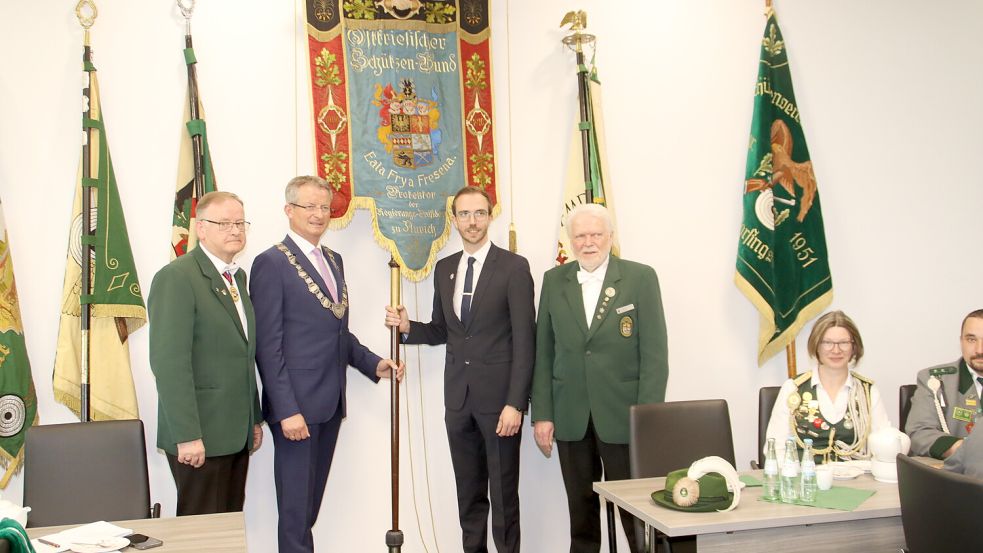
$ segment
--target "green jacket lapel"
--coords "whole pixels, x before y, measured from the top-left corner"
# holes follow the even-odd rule
[[[577,273],[579,266],[578,262],[573,261],[568,264],[569,268],[567,271],[567,281],[563,286],[563,293],[566,298],[574,319],[576,320],[579,327],[584,337],[588,335],[588,330],[583,299],[582,288],[577,278]]]
[[[210,287],[212,291],[218,299],[225,310],[232,319],[242,338],[247,341],[247,337],[242,326],[238,313],[228,292],[225,279],[217,270],[212,262],[199,246],[192,250],[203,276],[210,280]],[[245,288],[240,288],[240,290],[245,290]]]

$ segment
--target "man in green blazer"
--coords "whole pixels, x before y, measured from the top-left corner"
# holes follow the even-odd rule
[[[532,391],[532,415],[536,443],[548,456],[556,439],[570,516],[571,553],[597,553],[600,548],[600,518],[598,497],[592,492],[593,481],[629,479],[629,406],[664,401],[668,372],[666,328],[657,274],[651,267],[612,256],[613,229],[608,209],[596,204],[579,205],[569,213],[566,227],[578,262],[553,268],[544,275],[537,321],[536,359]],[[636,551],[633,517],[625,512],[620,513],[631,550]]]
[[[261,416],[255,370],[255,316],[248,294],[245,271],[239,270],[233,259],[245,248],[247,225],[241,200],[230,192],[211,192],[198,201],[195,228],[199,246],[162,268],[154,277],[148,299],[150,326],[150,360],[159,393],[157,446],[165,452],[177,489],[177,515],[242,511],[249,453],[259,447],[262,441]]]

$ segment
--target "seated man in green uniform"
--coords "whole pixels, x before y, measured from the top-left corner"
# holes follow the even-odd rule
[[[981,388],[983,384],[983,308],[969,313],[962,322],[961,339],[962,357],[955,362],[936,366],[920,371],[917,378],[918,387],[912,399],[912,404],[905,431],[911,438],[910,456],[929,456],[939,459],[946,459],[962,446],[963,440],[972,432],[980,407]]]

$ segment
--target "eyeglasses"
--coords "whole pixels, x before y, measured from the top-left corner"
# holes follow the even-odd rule
[[[849,341],[826,341],[824,340],[819,343],[821,349],[826,352],[832,351],[834,348],[838,348],[841,351],[847,351],[852,349],[854,344],[853,340]]]
[[[469,219],[473,216],[476,221],[481,221],[486,220],[490,213],[486,210],[476,210],[474,211],[459,211],[454,215],[458,220],[465,221]]]
[[[248,221],[217,221],[205,219],[201,219],[201,221],[207,222],[218,226],[219,230],[223,232],[230,232],[234,226],[239,231],[245,232],[249,230],[250,224]]]
[[[329,205],[302,205],[290,202],[289,205],[302,209],[306,212],[309,213],[319,212],[323,214],[329,213],[331,209]]]

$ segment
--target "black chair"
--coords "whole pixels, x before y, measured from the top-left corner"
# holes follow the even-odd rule
[[[632,406],[630,410],[630,474],[632,478],[662,477],[674,470],[688,467],[695,461],[706,456],[719,456],[733,464],[735,458],[728,406],[724,399],[669,402]],[[636,519],[635,528],[638,551],[645,551],[645,528],[641,521]],[[654,543],[657,537],[653,528],[649,539]],[[687,543],[684,547],[692,547],[692,540],[680,540]]]
[[[899,386],[899,428],[901,431],[905,431],[905,426],[911,407],[911,400],[917,388],[917,384],[908,384]]]
[[[901,513],[907,552],[912,553],[964,553],[968,551],[979,551],[980,506],[983,502],[983,480],[931,467],[899,453],[897,460]]]
[[[160,504],[151,505],[143,423],[139,420],[125,420],[31,426],[26,433],[23,494],[24,504],[30,507],[28,527],[80,524],[103,520],[110,521],[159,517]]]
[[[764,466],[764,459],[765,455],[763,451],[766,440],[767,427],[771,416],[772,411],[781,387],[779,386],[768,386],[759,389],[758,408],[758,436],[757,459],[751,461],[751,468],[756,470]]]

